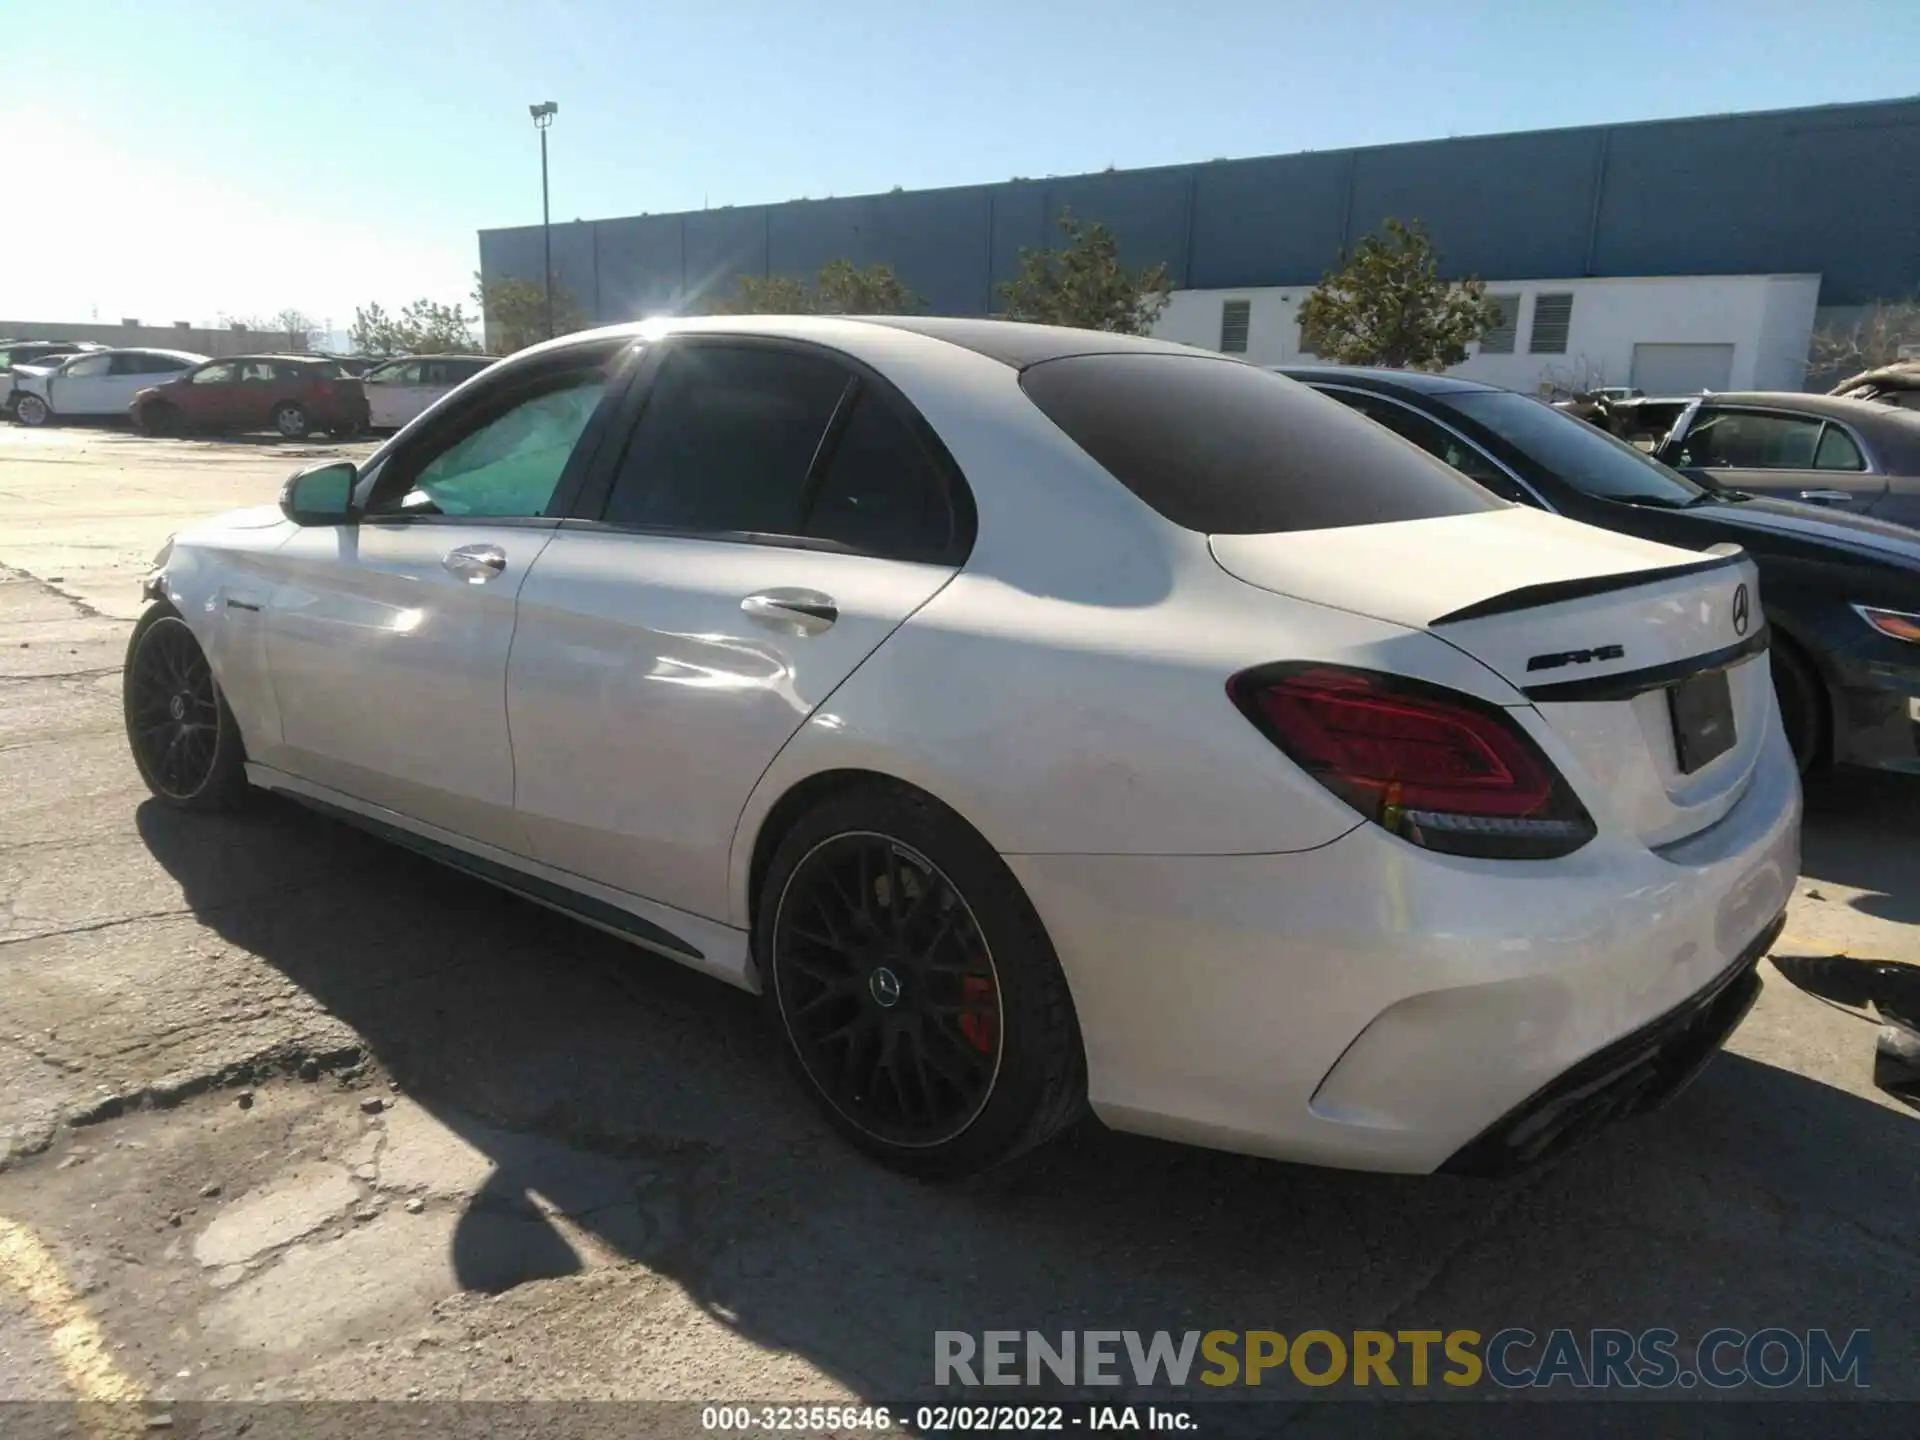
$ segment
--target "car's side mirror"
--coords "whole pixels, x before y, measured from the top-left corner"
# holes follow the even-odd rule
[[[339,525],[353,521],[352,495],[357,476],[356,468],[349,462],[332,462],[296,472],[286,483],[281,494],[280,507],[284,515],[296,524],[304,526]]]

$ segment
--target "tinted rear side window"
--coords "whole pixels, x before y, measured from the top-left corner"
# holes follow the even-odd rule
[[[687,345],[667,355],[615,481],[604,519],[613,523],[703,532],[797,534],[802,520],[806,481],[815,455],[851,376],[825,359],[769,349]]]
[[[836,541],[865,553],[895,558],[937,561],[946,556],[952,543],[953,519],[941,477],[907,424],[892,407],[869,390],[860,394],[826,464],[804,526],[809,536]]]
[[[1504,502],[1337,403],[1293,381],[1243,363],[1179,355],[1104,354],[1058,359],[1024,370],[1020,382],[1031,400],[1093,458],[1164,518],[1191,531],[1233,534],[1312,530],[1438,517],[1505,508]]]

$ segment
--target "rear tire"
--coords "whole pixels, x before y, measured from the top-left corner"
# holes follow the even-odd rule
[[[38,428],[47,424],[52,418],[51,406],[42,397],[30,393],[18,395],[13,405],[13,415],[17,422],[30,428]]]
[[[1793,642],[1776,633],[1770,651],[1772,677],[1781,712],[1783,726],[1799,772],[1804,776],[1821,766],[1828,753],[1829,708],[1826,690],[1815,668]]]
[[[123,708],[131,752],[144,782],[157,799],[174,808],[195,811],[231,810],[245,803],[251,794],[244,770],[246,755],[239,729],[196,638],[175,607],[163,602],[151,606],[138,622],[130,640],[123,673]]]
[[[306,438],[312,428],[305,407],[296,402],[285,402],[276,407],[273,416],[273,428],[284,438],[297,440]]]
[[[896,1170],[928,1178],[954,1177],[989,1169],[1045,1142],[1085,1110],[1085,1057],[1067,982],[1037,914],[1004,862],[971,827],[932,798],[903,786],[877,783],[830,796],[803,815],[776,848],[759,888],[753,940],[768,1015],[799,1080],[833,1126],[855,1146]]]

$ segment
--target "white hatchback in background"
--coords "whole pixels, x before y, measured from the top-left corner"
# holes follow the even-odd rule
[[[1743,1018],[1797,875],[1801,793],[1772,692],[1755,566],[1743,555],[1684,552],[1509,504],[1328,397],[1239,362],[1156,341],[980,320],[730,317],[622,327],[554,340],[496,365],[357,467],[337,462],[295,475],[278,510],[243,511],[178,535],[158,561],[127,657],[126,714],[134,757],[156,796],[184,809],[221,809],[256,785],[292,796],[763,996],[780,1043],[829,1121],[870,1154],[922,1174],[981,1169],[1046,1139],[1087,1106],[1115,1128],[1305,1161],[1398,1171],[1502,1172],[1673,1095]]]
[[[194,366],[205,363],[208,357],[188,352],[147,349],[99,350],[69,357],[55,365],[19,367],[14,375],[13,415],[26,426],[40,426],[55,418],[124,416],[138,391],[165,381]]]
[[[396,430],[403,427],[460,384],[497,362],[498,357],[457,355],[407,357],[391,360],[368,370],[361,378],[368,400],[372,430]]]

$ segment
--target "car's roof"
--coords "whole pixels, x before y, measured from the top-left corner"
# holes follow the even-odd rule
[[[1194,347],[1150,338],[1099,331],[1004,320],[909,316],[847,317],[847,318],[908,331],[959,346],[1020,369],[1049,360],[1092,354],[1133,353],[1194,354]]]
[[[1440,393],[1495,390],[1501,388],[1481,382],[1432,372],[1381,367],[1301,366],[1270,366],[1279,374],[1306,383],[1358,382],[1373,387],[1390,387],[1417,393]]]
[[[1698,398],[1715,405],[1740,405],[1791,411],[1839,420],[1869,428],[1890,422],[1903,431],[1920,422],[1913,413],[1864,399],[1798,392],[1711,392]]]
[[[200,353],[144,346],[118,347],[98,353],[112,354],[133,354],[168,357],[198,364],[208,358]]]
[[[714,316],[663,317],[588,330],[543,342],[510,358],[519,361],[535,353],[551,353],[621,338],[655,339],[678,334],[742,334],[839,343],[852,343],[863,334],[870,342],[899,331],[960,348],[1020,370],[1048,360],[1095,354],[1162,354],[1239,363],[1236,357],[1167,341],[1100,331],[1008,321],[949,317],[889,316],[724,315]]]

